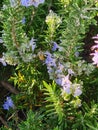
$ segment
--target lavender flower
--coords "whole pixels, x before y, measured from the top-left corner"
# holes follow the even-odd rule
[[[36,7],[38,7],[39,4],[44,3],[45,0],[21,0],[21,5],[22,5],[27,7],[32,5]]]
[[[57,43],[55,42],[53,42],[53,46],[52,51],[56,51],[59,47]]]
[[[81,91],[80,87],[77,87],[75,90],[73,95],[74,97],[79,96],[82,94],[82,89]]]
[[[72,91],[72,95],[75,97],[80,96],[82,93],[82,87],[83,83],[81,81],[79,85],[79,83],[73,83],[71,86]]]
[[[62,80],[61,86],[66,87],[70,87],[71,83],[71,81],[69,79],[69,73],[68,75],[63,77]]]
[[[73,70],[72,69],[68,69],[68,74],[72,76],[73,75],[75,74]]]
[[[36,0],[33,2],[33,6],[38,7],[39,4],[44,3],[45,0]]]
[[[62,80],[61,78],[57,78],[56,81],[56,82],[59,86],[60,84],[61,86]]]
[[[5,110],[9,110],[9,108],[14,108],[14,104],[11,98],[9,97],[8,96],[5,102],[4,101],[3,107]]]
[[[68,85],[67,87],[63,87],[63,89],[67,94],[71,94],[71,87]]]
[[[64,91],[69,94],[71,93],[71,81],[69,79],[69,75],[66,76],[62,75],[58,75],[59,78],[56,79],[56,83],[61,86],[62,86]]]
[[[57,75],[63,73],[64,67],[61,63],[58,63],[58,65],[55,72]]]
[[[32,5],[32,0],[21,0],[21,5],[26,6],[27,7]]]
[[[54,66],[55,67],[56,66],[55,59],[53,59],[51,54],[48,52],[44,53],[46,54],[46,58],[45,63],[47,66]]]
[[[61,86],[62,86],[64,91],[68,94],[71,94],[71,84],[72,84],[70,80],[69,79],[69,75],[65,76],[62,78],[62,81]]]

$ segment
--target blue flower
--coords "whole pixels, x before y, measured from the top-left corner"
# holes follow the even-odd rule
[[[22,5],[27,7],[32,5],[36,7],[38,7],[39,4],[44,3],[45,0],[21,0],[21,5]]]
[[[52,58],[52,55],[48,52],[46,52],[46,57],[45,64],[48,66],[54,66],[55,67],[56,66],[55,59]]]
[[[38,7],[39,4],[44,3],[45,0],[35,0],[32,4],[33,6]]]
[[[4,101],[3,108],[6,110],[10,110],[8,109],[12,107],[13,108],[14,108],[14,104],[11,98],[9,97],[8,96],[5,102]]]
[[[32,1],[30,0],[21,0],[21,5],[22,5],[27,7],[32,5]]]
[[[59,47],[57,43],[55,42],[53,42],[53,46],[52,51],[56,51]]]

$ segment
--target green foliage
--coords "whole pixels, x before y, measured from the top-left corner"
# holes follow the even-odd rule
[[[95,7],[95,9],[93,8],[94,2],[89,1],[85,2],[85,0],[76,1],[72,0],[71,0],[68,5],[64,6],[64,5],[63,1],[60,1],[61,7],[58,11],[58,12],[61,16],[63,20],[62,23],[61,27],[63,31],[61,33],[61,39],[60,37],[61,43],[59,44],[65,48],[62,49],[64,49],[60,55],[66,55],[65,60],[70,61],[71,61],[71,64],[74,64],[76,60],[79,60],[79,57],[77,56],[75,56],[75,52],[79,51],[77,52],[81,53],[79,52],[83,51],[83,47],[82,49],[84,43],[83,40],[85,36],[88,31],[90,25],[96,25],[96,20],[93,18],[95,17],[97,13],[97,9]]]
[[[14,114],[14,111],[4,111],[0,108],[3,112],[5,118],[8,122],[9,127],[8,130],[12,129],[29,130],[94,130],[98,129],[98,90],[98,70],[92,64],[89,60],[87,61],[84,60],[86,55],[83,55],[84,51],[83,48],[86,44],[84,39],[87,37],[87,33],[91,33],[89,39],[95,34],[97,33],[98,12],[98,2],[94,0],[59,0],[55,1],[51,0],[45,0],[45,2],[37,7],[31,6],[25,7],[21,5],[20,0],[16,0],[15,6],[11,6],[10,0],[1,0],[0,7],[2,6],[0,13],[0,37],[3,41],[3,43],[0,43],[0,58],[2,57],[7,64],[8,64],[6,68],[0,66],[1,71],[0,76],[0,80],[7,80],[8,77],[10,82],[17,88],[20,93],[16,95],[9,93],[6,95],[12,95],[14,100],[15,107],[15,111],[18,117],[10,116]],[[58,47],[55,52],[52,49],[54,42],[57,43]],[[90,32],[89,27],[93,25],[96,29]],[[25,120],[20,117],[23,111],[25,116],[27,115]],[[48,52],[52,56],[50,57],[46,56]],[[3,130],[7,128],[2,126],[0,129]],[[26,19],[25,23],[22,22],[23,18]],[[47,58],[50,62],[50,63],[46,63]],[[10,69],[14,73],[12,74],[10,73]],[[57,78],[60,81],[57,84]],[[21,113],[19,116],[18,113],[19,112]],[[15,117],[17,121],[15,123]],[[51,62],[55,63],[55,65]]]
[[[37,113],[35,113],[31,111],[33,110],[30,110],[27,115],[27,120],[20,123],[22,124],[19,124],[19,129],[22,130],[43,130],[42,122],[43,116],[39,114],[41,113],[35,112]]]
[[[62,101],[60,95],[60,91],[57,87],[55,83],[53,81],[52,85],[50,84],[48,85],[44,80],[43,82],[45,87],[44,90],[44,92],[45,90],[44,95],[46,95],[45,99],[48,104],[46,105],[47,111],[45,111],[49,114],[47,115],[52,115],[57,114],[58,116],[58,121],[61,122],[64,116],[63,108],[62,103]]]
[[[77,116],[75,122],[72,127],[72,128],[76,129],[75,128],[82,130],[87,130],[88,129],[92,130],[92,128],[97,128],[98,120],[97,115],[98,117],[98,105],[93,102],[92,102],[90,107],[86,104],[88,103],[83,103],[83,108],[82,106],[83,110],[83,113],[78,113],[80,114],[75,116]],[[81,122],[81,125],[79,125],[79,122]]]

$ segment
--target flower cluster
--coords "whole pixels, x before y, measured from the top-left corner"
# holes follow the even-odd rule
[[[92,38],[96,40],[94,42],[97,44],[93,46],[90,48],[95,51],[94,52],[94,53],[89,54],[93,56],[92,60],[94,65],[97,65],[98,67],[98,33],[97,36],[95,36]]]
[[[9,108],[14,108],[14,104],[11,98],[9,97],[8,96],[5,102],[4,101],[3,107],[5,110],[9,110]]]
[[[45,0],[21,0],[21,5],[28,7],[28,6],[32,6],[32,5],[36,7],[38,7],[39,4],[44,3]]]
[[[51,80],[52,78],[57,84],[61,86],[65,93],[70,94],[71,94],[75,97],[80,96],[82,93],[82,84],[80,83],[81,84],[77,83],[72,83],[70,80],[70,78],[73,74],[74,76],[74,73],[72,69],[68,69],[67,72],[69,74],[65,75],[65,66],[58,61],[60,60],[57,60],[54,56],[54,55],[49,52],[46,52],[45,54],[46,56],[45,63],[47,67],[48,72]]]

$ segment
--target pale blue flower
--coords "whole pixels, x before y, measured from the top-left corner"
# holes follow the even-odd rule
[[[57,84],[61,86],[62,80],[61,78],[57,78],[56,81]]]
[[[69,79],[69,75],[65,76],[66,75],[58,75],[58,78],[56,79],[56,83],[64,88],[66,87],[70,87],[71,85],[71,81]]]
[[[78,86],[75,90],[73,95],[74,97],[79,96],[82,94],[82,91]]]
[[[67,94],[71,94],[71,86],[70,88],[69,83],[67,87],[67,83],[66,86],[63,87],[63,89]]]
[[[60,63],[59,62],[55,72],[57,75],[63,73],[64,66]]]
[[[61,86],[66,87],[70,87],[71,83],[71,81],[69,79],[69,73],[68,75],[63,77],[62,80]]]
[[[47,66],[54,66],[55,67],[56,66],[55,59],[51,57],[53,56],[48,52],[44,53],[46,54],[46,58],[45,63]]]
[[[34,5],[32,6],[38,7],[39,4],[44,3],[45,0],[35,0],[32,4]]]
[[[73,75],[75,74],[73,70],[72,69],[68,69],[68,74],[72,76]]]
[[[21,0],[21,5],[26,6],[27,7],[32,5],[32,0]]]
[[[11,98],[9,97],[8,96],[5,102],[4,101],[3,107],[5,110],[9,110],[9,108],[14,108],[14,104]]]
[[[32,5],[36,7],[38,7],[39,4],[44,3],[45,0],[21,0],[21,5],[22,5],[27,7]]]
[[[52,51],[56,51],[59,47],[57,43],[55,42],[53,42],[53,46]]]

